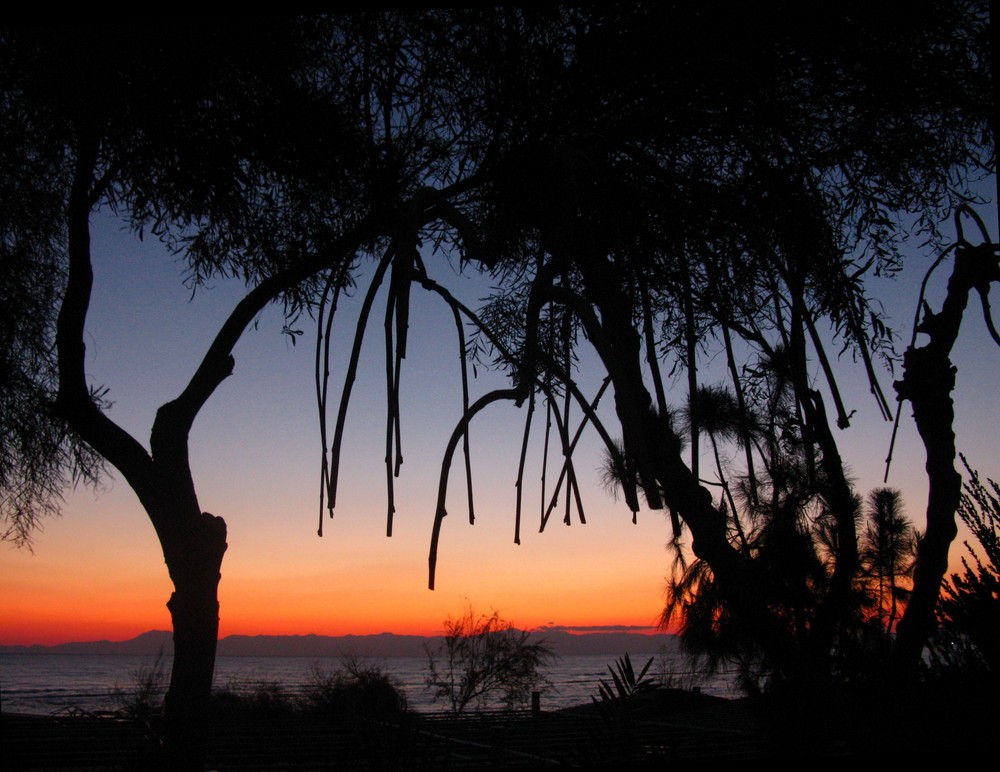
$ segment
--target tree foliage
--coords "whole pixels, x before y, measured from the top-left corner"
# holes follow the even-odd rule
[[[95,484],[102,470],[102,461],[77,435],[54,415],[53,405],[58,384],[54,353],[56,312],[66,278],[63,224],[49,216],[62,205],[57,185],[60,172],[44,154],[31,148],[33,128],[27,116],[6,111],[0,132],[0,291],[0,492],[0,536],[17,544],[27,544],[45,516],[57,514],[65,486],[80,479]],[[0,60],[0,71],[10,72],[11,62]]]
[[[458,715],[470,706],[480,708],[497,703],[509,710],[527,704],[532,693],[547,683],[541,669],[556,657],[543,641],[532,641],[530,632],[516,629],[512,622],[502,619],[497,612],[478,614],[469,606],[460,617],[446,619],[444,640],[435,649],[427,648],[429,671],[427,685],[436,701],[444,702],[453,714]]]
[[[490,148],[478,172],[488,193],[455,202],[478,237],[456,236],[464,245],[492,245],[499,250],[493,271],[500,288],[475,315],[446,295],[444,300],[478,327],[472,355],[484,352],[511,375],[511,388],[493,391],[468,405],[446,451],[430,557],[432,585],[451,459],[474,415],[499,400],[527,403],[525,438],[535,415],[552,417],[554,442],[566,458],[556,485],[567,503],[566,522],[584,510],[574,483],[572,410],[599,431],[627,506],[669,510],[676,537],[689,530],[695,555],[709,564],[723,602],[775,661],[784,660],[793,672],[828,669],[829,653],[854,613],[860,559],[856,499],[833,431],[851,424],[830,342],[858,361],[886,418],[894,411],[879,385],[878,358],[892,356],[893,332],[865,288],[865,277],[898,269],[901,242],[916,232],[939,244],[938,222],[958,202],[972,197],[970,183],[993,168],[986,8],[980,5],[937,3],[918,8],[822,5],[819,22],[791,3],[715,14],[703,8],[668,5],[505,13],[491,18],[488,30],[472,26],[465,45],[491,53],[478,121]],[[689,396],[701,394],[704,361],[717,354],[727,358],[747,476],[762,476],[773,515],[759,526],[759,553],[751,550],[734,502],[714,500],[699,469],[703,399],[688,397],[684,437],[670,424],[664,360],[683,374]],[[622,439],[615,440],[575,381],[574,367],[582,350],[594,351],[611,387]],[[745,488],[755,507],[761,507],[761,485]],[[823,530],[825,555],[805,532]],[[666,51],[661,36],[675,33]]]
[[[954,574],[945,582],[938,610],[942,632],[934,650],[935,655],[949,665],[966,669],[971,676],[982,675],[996,680],[1000,673],[1000,564],[1000,487],[992,480],[983,481],[978,472],[973,471],[963,455],[962,460],[968,474],[958,513],[978,544],[978,550],[966,541],[966,554],[962,559],[963,571]]]
[[[3,30],[0,43],[3,91],[0,109],[5,133],[3,187],[4,293],[10,291],[12,319],[1,331],[14,365],[4,372],[3,472],[5,529],[15,536],[26,533],[38,515],[54,509],[65,477],[75,468],[87,477],[105,461],[132,487],[158,536],[174,588],[169,604],[174,628],[174,659],[166,703],[166,732],[173,766],[199,767],[219,619],[217,589],[226,542],[226,520],[200,510],[188,453],[188,434],[203,405],[235,367],[232,348],[263,307],[281,302],[291,317],[309,306],[327,271],[343,281],[356,256],[388,229],[373,227],[374,213],[391,221],[398,178],[377,170],[384,143],[366,133],[355,74],[363,67],[355,48],[337,45],[354,34],[336,20],[286,20],[264,23]],[[129,434],[107,413],[102,390],[87,381],[85,331],[93,281],[90,239],[90,218],[100,210],[109,210],[140,237],[153,236],[184,256],[194,287],[213,277],[237,278],[247,283],[247,294],[232,310],[182,392],[158,410],[147,445]]]
[[[234,370],[233,347],[262,307],[282,303],[291,335],[303,313],[317,321],[317,398],[321,417],[323,510],[335,511],[345,419],[375,296],[385,288],[387,532],[394,513],[393,478],[401,471],[399,385],[408,342],[411,289],[422,288],[445,302],[455,318],[464,403],[443,460],[429,561],[432,587],[453,455],[464,447],[470,520],[474,517],[467,428],[478,413],[503,400],[525,407],[524,449],[538,416],[546,419],[545,449],[563,454],[557,482],[543,493],[542,528],[562,494],[567,522],[585,517],[572,454],[583,428],[596,428],[630,511],[646,506],[670,513],[675,547],[688,537],[726,613],[768,658],[795,673],[822,671],[854,609],[860,555],[856,500],[832,429],[849,425],[852,414],[839,389],[834,347],[858,361],[887,417],[876,364],[892,355],[893,332],[864,278],[898,269],[901,243],[917,235],[940,247],[939,222],[959,202],[975,201],[971,183],[995,169],[988,7],[982,2],[935,0],[925,3],[771,3],[763,7],[678,3],[364,13],[264,23],[3,31],[0,35],[4,291],[3,445],[4,531],[21,540],[74,471],[91,479],[104,459],[133,487],[159,538],[176,591],[169,602],[175,628],[174,670],[167,698],[168,726],[197,733],[209,692],[218,622],[217,583],[227,540],[225,520],[200,510],[188,457],[188,435],[203,405]],[[184,258],[194,287],[219,276],[248,286],[179,396],[160,407],[147,445],[114,424],[87,373],[84,334],[91,289],[90,217],[111,210],[139,235],[159,238]],[[365,265],[373,265],[339,403],[329,389],[331,326],[340,301]],[[488,275],[498,290],[477,307],[456,297],[435,278],[434,253]],[[737,443],[742,469],[714,454],[718,501],[699,466],[705,434],[710,444]],[[470,397],[469,361],[506,371],[510,386]],[[601,387],[587,395],[575,376],[585,351],[599,361]],[[718,355],[730,375],[726,388],[705,385],[706,361]],[[597,411],[604,394],[612,395],[617,433]]]
[[[868,521],[861,538],[861,574],[870,584],[871,592],[875,597],[876,618],[879,628],[891,633],[907,600],[917,551],[918,534],[902,512],[902,497],[900,491],[889,488],[878,488],[868,492],[866,513]]]

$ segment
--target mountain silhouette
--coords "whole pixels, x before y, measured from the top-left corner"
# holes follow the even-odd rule
[[[425,646],[435,647],[442,640],[441,636],[398,635],[386,632],[370,635],[325,636],[321,635],[232,635],[218,640],[218,656],[339,657],[345,654],[379,657],[425,657]],[[577,634],[559,630],[536,632],[537,639],[543,639],[558,655],[596,655],[619,656],[626,652],[636,656],[657,654],[663,649],[670,653],[678,651],[677,637],[669,634],[650,635],[622,632],[600,632]],[[155,656],[161,652],[168,655],[172,652],[172,634],[168,631],[148,631],[126,641],[97,641],[64,643],[50,646],[34,645],[0,645],[0,654],[98,654]]]

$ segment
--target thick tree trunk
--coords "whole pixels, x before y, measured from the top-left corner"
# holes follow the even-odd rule
[[[223,519],[206,513],[183,518],[183,526],[172,529],[169,535],[161,535],[166,561],[175,589],[167,605],[171,613],[174,636],[174,656],[170,683],[165,702],[165,745],[170,767],[176,769],[203,769],[209,702],[213,678],[219,623],[218,587],[221,565],[226,546],[226,527]]]
[[[622,428],[626,453],[632,456],[647,503],[654,510],[666,506],[680,515],[691,531],[693,552],[711,567],[720,591],[736,617],[744,621],[750,636],[759,643],[769,661],[779,663],[786,671],[806,677],[813,670],[780,620],[768,605],[764,578],[751,561],[741,554],[728,540],[726,518],[713,506],[711,494],[702,485],[682,457],[680,440],[668,425],[658,419],[652,409],[652,399],[644,384],[641,369],[640,337],[634,326],[629,303],[622,290],[622,283],[602,257],[578,264],[587,283],[589,299],[600,311],[600,321],[594,314],[582,317],[587,332],[612,380],[617,415]]]
[[[995,247],[988,243],[974,247],[963,240],[959,229],[959,242],[945,300],[940,313],[932,314],[928,308],[916,331],[930,337],[926,346],[918,348],[911,345],[904,355],[904,377],[894,385],[901,400],[909,400],[913,406],[913,415],[927,453],[926,467],[929,484],[926,531],[919,547],[911,599],[899,623],[895,652],[897,668],[905,672],[917,667],[928,638],[936,628],[935,610],[942,581],[947,570],[949,548],[957,533],[955,517],[961,494],[961,478],[954,465],[956,454],[951,393],[955,385],[956,369],[950,361],[950,353],[958,335],[970,292],[975,289],[985,296],[991,284],[1000,280],[1000,269]]]
[[[929,484],[925,534],[920,542],[910,601],[897,627],[896,654],[897,666],[904,671],[910,671],[919,664],[925,644],[936,628],[935,610],[943,577],[947,571],[949,548],[957,533],[955,517],[961,494],[961,477],[954,467],[956,451],[953,427],[953,402],[950,395],[954,387],[956,369],[951,365],[946,352],[912,348],[904,355],[904,379],[895,385],[901,396],[911,400],[915,422],[926,449],[927,459],[925,465]]]

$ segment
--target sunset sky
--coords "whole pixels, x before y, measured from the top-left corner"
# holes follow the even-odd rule
[[[427,590],[427,556],[442,452],[461,411],[456,339],[450,311],[415,288],[410,354],[403,368],[403,468],[398,481],[394,537],[385,538],[383,337],[381,308],[375,309],[348,425],[336,516],[317,538],[320,447],[313,376],[315,333],[307,319],[295,346],[282,334],[279,310],[267,311],[236,348],[236,373],[221,386],[196,421],[191,439],[192,465],[202,508],[227,519],[230,541],[221,581],[221,634],[438,633],[444,619],[470,603],[479,610],[495,609],[522,627],[654,626],[662,607],[664,578],[669,565],[667,521],[661,513],[643,510],[634,526],[626,507],[604,491],[598,478],[599,451],[593,431],[577,459],[588,523],[566,527],[556,513],[543,534],[538,533],[540,442],[528,468],[521,546],[513,544],[515,482],[524,411],[502,402],[472,423],[477,523],[468,525],[460,461],[453,466],[450,502],[441,540],[436,591]],[[0,644],[18,644],[128,638],[150,629],[169,629],[170,583],[152,527],[127,484],[111,474],[101,491],[80,488],[66,494],[63,517],[45,521],[30,550],[0,544]],[[94,219],[95,290],[88,327],[88,372],[92,383],[108,386],[112,417],[146,445],[156,407],[180,393],[219,325],[241,294],[241,286],[221,280],[193,297],[180,281],[184,266],[153,241],[136,241],[107,214]],[[984,476],[1000,477],[995,445],[1000,352],[988,337],[977,301],[968,310],[954,360],[958,368],[956,433],[959,447]],[[858,411],[839,443],[861,494],[881,484],[892,426],[883,422],[849,353],[837,364],[849,409]],[[889,484],[903,491],[907,513],[922,527],[926,492],[922,450],[908,408],[904,410]],[[883,300],[897,333],[899,354],[909,341],[918,287],[931,258],[915,250],[900,278],[872,285],[871,294]],[[490,288],[482,278],[459,276],[442,256],[426,256],[428,268],[472,304]],[[360,296],[345,304],[337,327],[333,381],[338,395]],[[950,267],[948,262],[932,282],[931,305],[937,310]],[[584,356],[580,382],[591,396],[598,384]],[[472,398],[499,382],[480,370]],[[679,379],[669,395],[679,405],[687,391]],[[996,238],[996,210],[980,210]],[[891,374],[883,371],[882,386],[891,397]],[[373,268],[369,265],[361,276],[362,292]],[[963,548],[956,542],[951,559],[956,564]],[[549,485],[559,466],[552,456]]]

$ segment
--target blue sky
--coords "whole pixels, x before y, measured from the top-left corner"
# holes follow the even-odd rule
[[[397,485],[395,536],[385,539],[383,350],[380,307],[375,310],[348,423],[337,513],[322,539],[316,538],[320,449],[313,376],[314,332],[306,319],[296,346],[283,334],[279,310],[268,309],[235,348],[236,368],[198,416],[191,438],[192,466],[202,507],[227,519],[230,539],[221,588],[223,633],[434,633],[468,602],[484,610],[494,608],[523,626],[653,625],[662,607],[668,525],[661,514],[643,510],[635,527],[625,507],[608,496],[597,479],[601,452],[591,431],[577,459],[589,524],[565,528],[555,515],[545,533],[537,534],[539,448],[534,445],[521,546],[513,545],[514,483],[524,414],[506,402],[490,408],[472,424],[478,522],[471,528],[466,519],[461,463],[455,462],[435,593],[426,590],[427,557],[441,457],[451,429],[461,414],[456,338],[450,311],[423,291],[414,290],[410,356],[403,365],[403,469]],[[67,494],[62,518],[47,522],[35,540],[34,553],[5,546],[0,553],[0,644],[100,637],[119,638],[170,625],[164,604],[171,590],[152,528],[127,485],[111,474],[101,492],[80,488]],[[193,294],[182,284],[183,265],[154,241],[139,242],[105,215],[94,221],[95,290],[87,331],[90,382],[108,386],[112,417],[146,445],[157,406],[179,394],[243,287],[221,280]],[[985,476],[1000,477],[994,444],[1000,349],[990,340],[976,303],[970,305],[953,359],[958,369],[955,424],[958,446]],[[882,421],[863,379],[863,369],[846,355],[836,364],[848,409],[856,411],[850,428],[839,435],[842,451],[861,494],[881,484],[892,425]],[[882,301],[899,336],[898,353],[908,344],[919,284],[932,258],[915,250],[896,279],[872,279],[870,293]],[[902,490],[908,515],[921,526],[927,487],[919,438],[905,407],[889,484]],[[439,256],[427,256],[428,269],[472,305],[490,289],[481,277],[461,276]],[[333,386],[338,394],[360,296],[344,304],[336,328]],[[929,303],[939,309],[950,264],[932,281]],[[596,391],[598,381],[585,354],[580,379],[588,395]],[[473,397],[503,382],[480,369]],[[679,405],[687,391],[680,379],[672,384],[670,400]],[[980,209],[996,237],[996,209]],[[892,399],[891,373],[881,372],[883,388]]]

